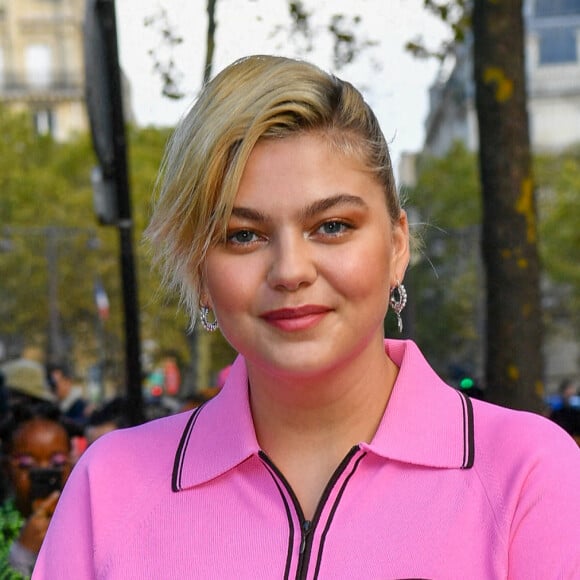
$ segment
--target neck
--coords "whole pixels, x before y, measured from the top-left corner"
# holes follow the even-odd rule
[[[250,364],[248,368],[252,412],[258,440],[263,449],[272,457],[298,449],[328,450],[340,460],[349,448],[362,441],[370,442],[382,417],[399,369],[386,355],[381,341],[380,345],[342,367],[315,377],[272,377]]]
[[[389,399],[398,371],[396,365],[387,357],[382,341],[373,344],[360,355],[337,369],[312,377],[297,376],[289,377],[269,376],[248,363],[248,374],[250,382],[250,399],[256,434],[261,447],[282,472],[292,488],[306,518],[311,519],[314,515],[325,487],[339,464],[351,448],[358,443],[371,441],[377,429]]]

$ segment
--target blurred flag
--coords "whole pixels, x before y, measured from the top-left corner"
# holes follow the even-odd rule
[[[103,321],[107,320],[109,316],[109,312],[110,308],[109,301],[107,294],[100,280],[96,280],[94,287],[95,302],[97,307],[99,318]]]

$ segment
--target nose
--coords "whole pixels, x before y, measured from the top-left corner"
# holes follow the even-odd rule
[[[271,262],[267,278],[271,287],[288,291],[295,291],[301,287],[311,285],[316,278],[317,271],[312,250],[308,241],[302,233],[285,233],[277,238],[272,246]]]

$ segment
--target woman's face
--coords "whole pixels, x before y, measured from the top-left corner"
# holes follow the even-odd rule
[[[262,140],[253,150],[242,178],[229,224],[226,242],[211,248],[205,262],[202,301],[214,309],[222,332],[235,349],[246,357],[249,366],[256,365],[265,372],[280,376],[316,376],[332,370],[383,339],[383,320],[386,312],[390,288],[403,276],[408,260],[408,231],[405,212],[393,227],[381,186],[359,160],[331,151],[323,138],[313,133],[278,140]]]
[[[30,495],[30,474],[31,470],[42,468],[56,468],[62,470],[63,478],[63,484],[70,473],[70,455],[69,440],[66,430],[56,422],[43,419],[33,419],[20,426],[14,435],[9,463],[10,476],[14,486],[17,507],[24,516],[28,516],[32,510]]]

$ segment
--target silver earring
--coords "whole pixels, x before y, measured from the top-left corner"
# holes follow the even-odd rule
[[[397,318],[397,322],[399,333],[401,333],[403,329],[403,324],[401,316],[401,313],[405,307],[407,302],[407,293],[404,285],[398,282],[395,287],[391,289],[389,303],[395,314]]]
[[[201,306],[200,311],[200,319],[202,326],[206,331],[210,332],[214,332],[218,328],[218,324],[217,319],[211,322],[208,320],[208,316],[210,309],[206,306]]]

